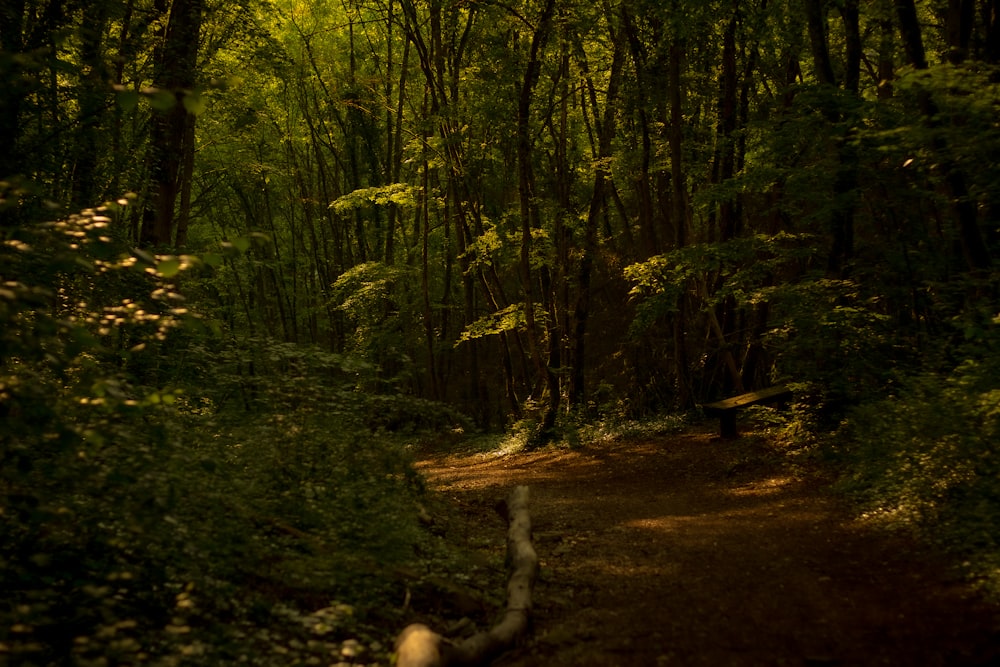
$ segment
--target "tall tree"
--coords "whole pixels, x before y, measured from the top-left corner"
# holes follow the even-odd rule
[[[625,17],[624,5],[616,11],[609,3],[604,3],[604,12],[612,47],[612,58],[600,121],[597,125],[597,145],[593,158],[595,166],[592,189],[586,215],[576,284],[577,294],[573,314],[573,328],[571,334],[572,357],[569,399],[571,406],[579,408],[585,406],[589,363],[587,352],[587,340],[591,306],[593,300],[592,289],[595,256],[598,251],[598,224],[601,216],[607,214],[608,196],[613,183],[610,163],[613,158],[613,141],[615,137],[620,91],[627,50],[625,30],[623,26]],[[586,85],[595,117],[599,110],[595,85],[588,74]]]
[[[551,284],[548,267],[543,263],[537,275],[545,319],[543,328],[548,340],[548,356],[544,357],[540,345],[540,327],[536,320],[536,305],[538,298],[535,286],[536,274],[532,260],[533,233],[541,224],[533,161],[531,118],[532,104],[542,65],[541,58],[551,33],[556,0],[545,0],[534,25],[523,77],[519,87],[517,113],[517,152],[519,209],[521,230],[520,269],[529,350],[539,379],[543,381],[547,396],[539,433],[546,439],[556,421],[561,397],[560,381],[557,372],[558,364],[559,334],[558,322],[552,309]]]
[[[150,247],[184,245],[186,241],[190,201],[191,175],[194,146],[195,114],[198,103],[196,90],[199,41],[205,0],[172,0],[168,9],[164,0],[157,0],[157,9],[168,16],[162,44],[157,51],[153,83],[164,95],[158,98],[157,109],[152,118],[149,153],[150,197],[143,218],[140,241]]]

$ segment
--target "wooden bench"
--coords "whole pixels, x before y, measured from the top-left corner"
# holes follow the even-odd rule
[[[720,418],[720,436],[724,438],[734,438],[738,437],[736,421],[736,412],[741,408],[757,404],[776,403],[786,400],[791,394],[791,389],[784,385],[778,385],[733,397],[719,401],[703,405],[703,409],[706,416]]]

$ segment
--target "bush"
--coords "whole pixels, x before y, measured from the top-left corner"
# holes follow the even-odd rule
[[[944,543],[969,563],[976,575],[985,578],[995,594],[1000,591],[1000,417],[1000,317],[979,326],[965,325],[965,359],[949,371],[930,371],[904,379],[898,392],[883,400],[855,408],[842,429],[840,450],[852,467],[845,484],[862,502],[868,516],[913,527]]]
[[[397,585],[392,564],[412,555],[417,532],[415,499],[422,491],[402,446],[372,435],[357,408],[369,405],[352,384],[358,370],[347,359],[286,345],[261,345],[252,351],[283,372],[249,377],[207,327],[199,327],[169,279],[198,260],[188,257],[153,257],[115,243],[111,226],[117,204],[49,224],[5,229],[0,249],[0,569],[0,662],[30,665],[158,662],[162,664],[285,664],[332,656],[385,657],[375,630],[365,625],[366,612],[386,616],[386,591]],[[244,401],[227,400],[243,391]]]

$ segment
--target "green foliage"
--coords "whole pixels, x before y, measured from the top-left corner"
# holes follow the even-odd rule
[[[134,662],[182,656],[209,664],[277,661],[279,644],[293,663],[310,659],[311,627],[337,628],[322,636],[323,650],[360,627],[362,588],[381,578],[358,563],[405,555],[414,536],[411,507],[420,485],[409,468],[403,439],[469,428],[456,409],[420,397],[442,395],[489,416],[507,409],[500,396],[525,398],[525,418],[508,430],[508,450],[539,442],[539,401],[567,392],[576,401],[544,437],[570,445],[607,433],[644,433],[626,417],[728,391],[735,381],[796,380],[796,408],[785,434],[833,429],[850,407],[857,453],[873,439],[891,443],[858,458],[893,486],[924,456],[945,480],[975,445],[975,432],[947,431],[944,417],[994,427],[991,408],[948,408],[996,401],[991,360],[996,276],[969,270],[968,246],[982,234],[980,269],[996,257],[1000,90],[996,68],[974,48],[964,64],[901,71],[890,2],[860,7],[864,68],[858,90],[814,81],[803,3],[566,4],[538,55],[539,70],[525,72],[537,7],[508,8],[501,3],[215,3],[205,10],[196,70],[185,90],[160,81],[169,18],[162,2],[133,13],[128,2],[13,3],[2,25],[0,125],[0,492],[3,502],[2,584],[15,592],[0,613],[0,645],[86,661]],[[53,224],[27,227],[57,209],[127,189],[159,196],[172,189],[193,255],[153,255],[135,249],[146,216],[112,206]],[[943,61],[949,20],[922,8],[930,62]],[[176,155],[161,142],[166,111],[198,116]],[[839,19],[828,36],[836,79],[847,81],[851,45]],[[519,90],[533,84],[525,145],[518,146]],[[545,387],[543,349],[573,387]],[[531,212],[526,274],[521,276],[522,201]],[[921,508],[951,505],[916,486],[904,492]],[[523,291],[530,287],[541,326],[526,332]],[[918,434],[904,427],[938,417]],[[878,426],[875,405],[894,419]],[[243,80],[237,95],[219,83]],[[264,638],[256,624],[281,628]]]
[[[396,579],[390,564],[409,558],[418,538],[415,500],[423,490],[401,443],[372,434],[372,418],[439,427],[432,405],[373,399],[357,391],[358,378],[370,368],[345,357],[284,343],[253,342],[252,354],[266,375],[251,374],[247,357],[227,350],[210,328],[200,328],[169,279],[200,264],[195,258],[128,253],[112,239],[118,203],[50,224],[6,229],[0,252],[3,270],[0,294],[0,583],[6,598],[0,612],[0,657],[18,664],[99,664],[154,661],[164,664],[230,664],[253,652],[252,664],[286,664],[289,655],[378,659],[387,653],[386,639],[363,619],[386,612],[383,597]],[[176,384],[165,388],[154,383],[169,376]]]
[[[0,543],[0,576],[8,603],[0,621],[0,638],[15,659],[44,664],[75,653],[84,663],[91,652],[128,661],[143,648],[131,637],[161,620],[146,608],[170,609],[163,576],[171,553],[182,550],[186,538],[163,520],[172,516],[184,478],[169,472],[178,450],[163,418],[177,394],[144,389],[133,382],[126,370],[161,345],[187,314],[173,290],[163,283],[154,266],[134,256],[122,255],[111,237],[112,216],[124,201],[49,224],[7,229],[2,247],[4,288],[0,293],[0,421]],[[121,299],[114,295],[143,284],[147,296]]]
[[[375,261],[355,266],[344,272],[332,286],[332,298],[337,308],[347,316],[352,325],[352,337],[347,350],[394,376],[410,365],[405,353],[410,332],[417,330],[412,300],[414,295],[409,292],[407,278],[411,275],[408,268],[390,266]]]
[[[369,206],[382,206],[393,205],[402,207],[413,208],[418,204],[419,189],[405,183],[395,183],[391,185],[359,189],[339,198],[330,204],[330,208],[341,214]]]
[[[365,416],[365,426],[374,431],[403,434],[421,434],[430,435],[470,430],[474,427],[469,418],[450,405],[443,403],[402,394],[386,395],[360,394],[363,398],[363,407],[358,413]]]
[[[780,232],[773,235],[758,234],[718,243],[695,244],[653,257],[646,261],[625,267],[623,276],[632,283],[631,296],[640,300],[632,327],[635,332],[641,331],[662,315],[676,310],[679,298],[686,295],[698,296],[704,308],[713,307],[727,298],[732,298],[742,306],[753,305],[772,298],[774,283],[785,276],[794,275],[796,267],[804,265],[815,253],[813,235]]]
[[[928,122],[903,124],[882,134],[885,147],[905,150],[913,168],[934,172],[942,159],[963,168],[986,194],[1000,176],[993,154],[1000,142],[1000,126],[997,122],[997,114],[1000,109],[1000,86],[997,82],[997,67],[972,62],[962,65],[939,64],[930,69],[906,72],[894,85],[912,106],[919,106],[923,95],[932,102],[936,113]]]
[[[949,371],[927,372],[902,379],[896,392],[886,399],[855,408],[841,430],[835,451],[851,468],[844,484],[857,496],[871,519],[914,527],[958,553],[973,573],[986,581],[993,594],[1000,594],[1000,457],[996,444],[1000,441],[1000,317],[978,324],[976,340],[968,340],[967,357]]]
[[[523,303],[514,303],[496,312],[485,315],[467,325],[458,340],[457,344],[484,337],[512,331],[523,331],[526,326],[526,319]],[[540,304],[535,304],[535,318],[540,321],[544,316],[544,310]]]
[[[820,278],[807,270],[815,253],[815,238],[809,234],[781,233],[769,236],[760,234],[720,243],[691,245],[625,268],[625,275],[634,285],[630,294],[639,300],[631,329],[636,335],[647,330],[663,317],[676,313],[683,299],[698,305],[699,311],[713,318],[718,308],[730,305],[745,312],[755,307],[766,305],[769,323],[759,342],[773,358],[772,382],[782,379],[801,384],[799,395],[815,416],[800,415],[815,426],[833,428],[846,407],[879,396],[893,371],[907,356],[894,332],[892,318],[884,313],[881,295],[868,295],[857,281]]]
[[[623,415],[613,415],[601,420],[586,423],[581,425],[579,438],[582,442],[597,443],[633,439],[658,438],[679,434],[690,426],[689,415],[673,413],[667,413],[640,419],[630,419]]]
[[[528,401],[525,417],[509,426],[502,435],[480,438],[480,446],[495,455],[504,456],[512,455],[541,446],[565,447],[598,446],[602,443],[628,439],[658,438],[677,434],[690,426],[689,415],[678,413],[663,413],[639,419],[632,418],[623,411],[605,414],[596,419],[579,411],[563,411],[559,413],[555,424],[542,443],[539,433],[542,407]]]
[[[776,366],[780,377],[811,385],[819,400],[829,402],[824,407],[833,411],[832,417],[836,418],[845,406],[863,401],[879,394],[892,375],[894,367],[904,356],[897,347],[900,343],[894,338],[891,318],[880,312],[877,297],[865,297],[857,284],[851,281],[818,279],[765,289],[761,293],[773,307],[775,324],[765,338],[765,343],[776,352]]]

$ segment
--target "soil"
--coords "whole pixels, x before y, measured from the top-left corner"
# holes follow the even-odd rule
[[[449,538],[502,551],[505,527],[492,508],[517,484],[530,485],[534,541],[542,565],[534,594],[533,628],[529,639],[494,663],[505,667],[548,666],[829,666],[850,665],[939,666],[1000,665],[1000,611],[948,568],[945,559],[907,534],[888,532],[864,522],[830,489],[829,478],[815,466],[796,464],[761,437],[722,440],[706,429],[677,435],[603,443],[575,449],[553,448],[507,456],[474,453],[424,452],[418,466],[453,514]]]

